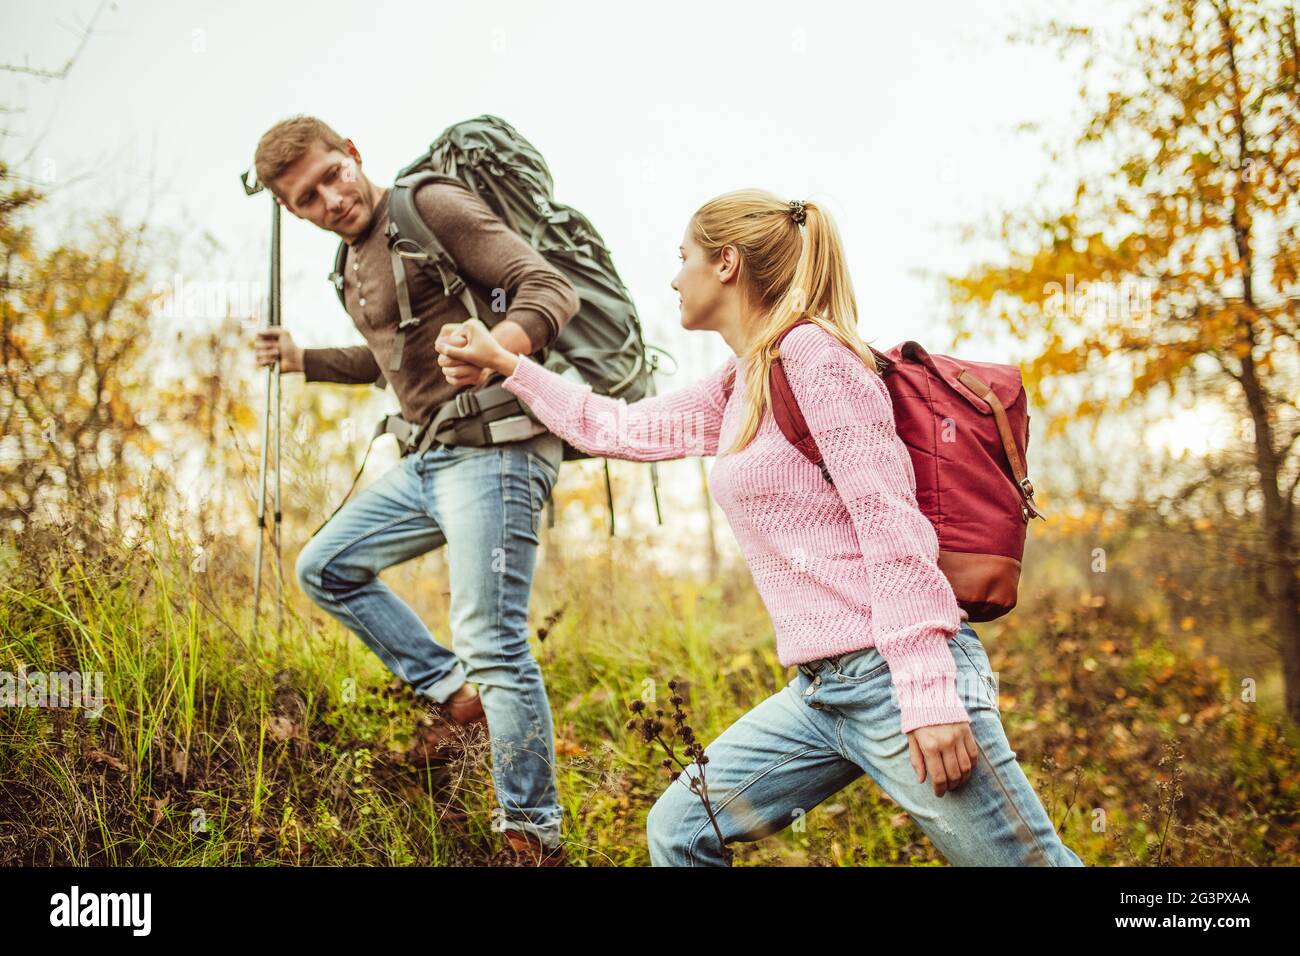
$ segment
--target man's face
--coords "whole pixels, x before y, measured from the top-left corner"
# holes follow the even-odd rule
[[[275,180],[275,189],[282,198],[282,205],[295,215],[339,236],[349,242],[367,228],[374,211],[374,200],[368,182],[362,174],[360,156],[349,139],[349,153],[328,149],[319,140]]]

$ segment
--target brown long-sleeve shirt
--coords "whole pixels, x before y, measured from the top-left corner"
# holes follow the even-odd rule
[[[399,370],[389,368],[400,315],[387,238],[390,187],[384,190],[367,230],[348,246],[344,269],[344,305],[368,344],[354,347],[303,349],[305,381],[356,384],[379,383],[381,371],[396,393],[404,420],[422,424],[442,402],[470,386],[451,386],[437,364],[436,338],[443,324],[467,320],[468,314],[459,297],[445,295],[440,281],[413,262],[403,259],[413,315],[421,318],[420,324],[406,329]],[[465,187],[436,181],[418,188],[414,205],[453,260],[475,299],[481,320],[492,319],[492,305],[506,305],[504,318],[517,322],[528,335],[534,353],[550,344],[577,312],[580,302],[571,282],[499,218],[478,196]]]

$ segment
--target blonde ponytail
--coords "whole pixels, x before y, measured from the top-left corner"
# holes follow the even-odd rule
[[[696,242],[713,256],[728,243],[737,247],[741,258],[745,294],[759,314],[756,327],[749,330],[748,347],[744,357],[747,372],[743,419],[735,442],[723,454],[739,452],[752,441],[771,402],[769,379],[772,364],[778,353],[775,342],[788,327],[803,317],[814,322],[855,353],[873,373],[877,371],[875,358],[857,331],[857,305],[837,226],[827,211],[812,201],[787,203],[765,190],[750,189],[724,194],[703,205],[693,216],[692,234]]]

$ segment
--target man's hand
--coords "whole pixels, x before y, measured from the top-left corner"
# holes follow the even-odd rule
[[[448,381],[454,385],[477,384],[485,381],[495,372],[508,377],[513,371],[518,356],[504,347],[480,320],[469,320],[459,323],[448,323],[441,328],[435,346],[440,354],[438,361]]]
[[[278,359],[281,372],[304,372],[303,349],[295,344],[291,334],[281,326],[257,330],[253,343],[255,349],[257,364],[261,366],[272,366]]]
[[[959,789],[967,783],[980,752],[967,722],[960,722],[919,727],[907,733],[911,762],[918,775],[918,783],[924,783],[928,771],[936,796],[941,797],[949,790]]]

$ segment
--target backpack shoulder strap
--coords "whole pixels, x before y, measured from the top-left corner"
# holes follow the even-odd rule
[[[458,296],[471,318],[480,318],[472,295],[457,271],[456,264],[416,208],[414,198],[416,189],[431,181],[449,181],[466,188],[454,177],[425,169],[400,177],[393,186],[389,201],[389,221],[387,233],[401,317],[398,328],[417,324],[421,320],[412,314],[402,258],[414,259],[421,267],[435,272],[442,283],[445,296]]]
[[[834,484],[822,455],[814,440],[778,357],[771,365],[769,386],[771,395],[773,417],[786,439],[813,464],[819,467],[826,482]],[[811,324],[808,319],[800,319],[783,331],[776,343],[778,347],[788,333],[800,325]]]
[[[833,485],[832,480],[821,454],[810,432],[779,358],[771,366],[770,390],[773,406],[773,415],[784,436],[812,463],[820,468],[825,479]],[[884,374],[893,363],[887,356],[871,348],[872,353],[876,360],[878,374]],[[812,324],[806,319],[801,319],[786,329],[778,340],[778,345],[791,330],[803,324]]]
[[[347,252],[347,243],[341,239],[336,253],[334,270],[328,277],[330,282],[334,286],[341,305],[346,308],[344,293],[344,274]]]

